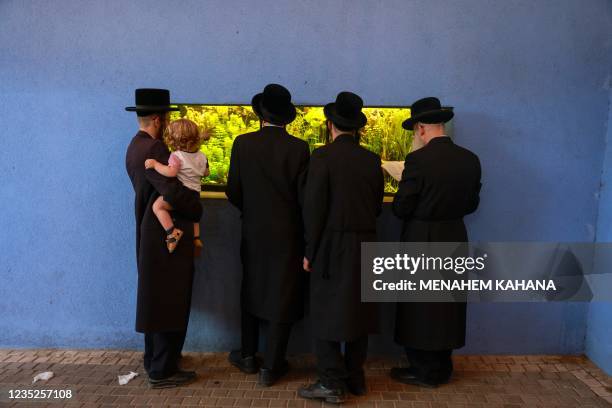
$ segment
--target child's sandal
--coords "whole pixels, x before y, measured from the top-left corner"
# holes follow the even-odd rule
[[[197,257],[201,256],[202,248],[203,248],[203,244],[199,237],[194,237],[194,256]]]
[[[183,235],[183,231],[175,227],[171,234],[168,234],[166,240],[167,248],[169,252],[169,253],[173,253],[177,246],[179,241]]]

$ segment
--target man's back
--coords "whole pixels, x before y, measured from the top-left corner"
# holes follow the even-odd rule
[[[301,196],[309,158],[309,149],[307,143],[288,134],[282,127],[265,126],[259,131],[239,136],[234,141],[226,191],[228,198],[242,213],[241,257],[243,268],[243,276],[241,296],[242,306],[249,314],[268,321],[288,323],[298,320],[303,314],[304,274],[302,268],[303,246],[303,229],[301,213]]]
[[[160,195],[172,203],[176,226],[188,232],[187,227],[200,218],[202,209],[198,198],[175,178],[164,177],[153,169],[146,170],[144,166],[145,159],[152,158],[166,163],[169,153],[164,144],[143,131],[139,131],[131,141],[126,154],[126,168],[135,192],[136,244],[137,263],[139,275],[136,321],[136,330],[140,332],[166,332],[186,329],[189,312],[193,269],[193,245],[191,239],[185,239],[172,255],[168,253],[164,242],[165,232],[152,211],[152,203]],[[173,272],[170,276],[167,271]]]
[[[309,158],[309,149],[307,143],[288,134],[282,127],[266,126],[259,131],[239,136],[235,139],[228,179],[227,194],[230,201],[242,211],[243,224],[247,229],[260,227],[268,229],[283,228],[278,224],[301,222],[300,211],[301,195]]]
[[[479,197],[481,170],[478,157],[468,150],[454,144],[449,137],[439,137],[431,140],[425,147],[410,154],[406,158],[404,174],[394,201],[393,209],[397,216],[406,220],[413,219],[428,221],[458,220],[475,211],[479,202]]]
[[[132,183],[135,193],[136,242],[137,254],[140,243],[140,235],[146,211],[151,212],[152,203],[160,195],[164,196],[164,200],[172,204],[175,211],[175,216],[181,218],[195,222],[199,221],[202,210],[198,199],[194,199],[188,188],[183,186],[176,178],[167,178],[158,173],[153,169],[146,170],[144,166],[144,160],[151,158],[163,163],[167,162],[169,155],[169,151],[162,141],[151,137],[145,131],[139,131],[133,138],[126,152],[126,169]]]
[[[305,255],[313,269],[310,279],[311,311],[312,318],[316,325],[312,328],[316,338],[333,341],[351,341],[377,331],[378,325],[376,305],[360,302],[360,256],[362,243],[376,241],[376,220],[382,206],[384,186],[383,175],[379,156],[361,147],[351,134],[339,134],[333,143],[316,150],[311,157],[304,203],[304,216],[307,246]]]
[[[360,146],[351,135],[346,134],[338,136],[334,142],[324,147],[317,149],[313,154],[311,166],[322,166],[326,168],[329,181],[329,204],[327,220],[327,227],[337,231],[368,232],[376,230],[376,217],[381,212],[383,190],[384,188],[380,157]],[[313,201],[318,197],[311,197]],[[319,194],[324,194],[323,190]]]
[[[479,196],[481,171],[478,157],[466,149],[456,145],[447,137],[435,137],[424,147],[406,156],[404,173],[393,203],[393,212],[404,221],[401,240],[405,242],[464,242],[468,240],[467,230],[463,221],[464,216],[476,210],[479,203]],[[401,302],[397,304],[396,314],[395,337],[397,343],[416,350],[446,350],[443,358],[444,370],[448,370],[451,349],[462,347],[465,343],[466,304],[458,302],[454,303],[435,303]],[[451,375],[444,371],[444,377]]]
[[[153,201],[157,196],[155,188],[147,179],[145,172],[144,161],[148,158],[152,158],[154,151],[161,160],[165,159],[167,162],[168,153],[162,142],[152,138],[145,132],[139,131],[134,137],[128,147],[126,155],[126,169],[133,186],[135,195],[136,240],[137,254],[140,243],[140,229],[146,209],[151,206]]]
[[[162,142],[154,139],[144,132],[139,131],[134,137],[128,147],[126,155],[126,169],[135,191],[137,197],[149,196],[154,193],[154,188],[147,180],[145,176],[145,171],[144,162],[150,155],[152,149],[161,152],[166,151],[166,159],[169,154],[163,146]]]
[[[374,234],[376,230],[376,219],[381,210],[384,191],[384,181],[379,156],[361,147],[351,134],[342,134],[332,143],[314,151],[310,162],[304,209],[307,242],[306,257],[311,261],[315,261],[318,253],[324,245],[325,237],[332,233],[345,233]]]

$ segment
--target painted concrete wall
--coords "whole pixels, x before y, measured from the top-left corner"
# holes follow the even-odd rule
[[[589,310],[587,325],[586,348],[587,355],[610,375],[612,375],[612,303],[608,302],[591,303]],[[612,90],[610,96],[610,106],[604,164],[602,174],[600,204],[596,241],[600,243],[612,243]],[[597,284],[592,287],[602,291],[612,291],[612,255],[604,247],[596,251],[595,264],[596,269],[599,273],[595,276]],[[612,88],[612,63],[610,69],[610,84]]]
[[[281,82],[292,90],[295,102],[320,104],[332,100],[338,91],[348,89],[360,93],[368,104],[405,104],[432,93],[456,108],[455,139],[480,155],[485,173],[481,209],[467,220],[473,238],[481,240],[594,240],[609,93],[604,87],[608,71],[610,10],[608,0],[593,0],[587,3],[567,0],[490,2],[482,0],[450,1],[295,1],[186,1],[182,7],[166,1],[0,1],[0,173],[0,204],[3,232],[0,236],[0,346],[141,347],[141,337],[133,332],[136,274],[133,243],[133,194],[123,166],[125,149],[136,128],[135,117],[122,109],[133,102],[133,88],[149,86],[170,88],[176,102],[246,102],[268,82]],[[588,305],[484,305],[471,306],[467,352],[582,353]],[[188,348],[222,350],[237,344],[237,302],[236,215],[226,202],[206,202],[203,230],[209,235],[209,251],[199,266]]]

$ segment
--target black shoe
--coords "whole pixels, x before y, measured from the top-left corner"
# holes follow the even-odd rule
[[[228,361],[233,365],[243,372],[247,374],[254,374],[258,372],[259,366],[258,362],[255,356],[251,356],[243,357],[241,350],[234,350],[230,352],[228,357]]]
[[[188,384],[192,382],[197,379],[197,374],[193,371],[186,371],[180,370],[171,376],[161,379],[155,379],[149,378],[149,384],[151,388],[171,388],[179,386]]]
[[[285,360],[281,368],[277,370],[266,368],[261,368],[259,372],[259,385],[267,387],[271,386],[288,373],[289,369],[289,364]]]
[[[319,399],[323,400],[328,403],[339,404],[345,401],[345,395],[344,391],[341,387],[337,388],[328,388],[319,381],[315,383],[298,389],[298,395],[303,398],[310,399]]]
[[[390,376],[395,380],[402,383],[407,384],[421,386],[429,388],[436,388],[441,383],[437,383],[426,381],[417,375],[413,369],[407,368],[393,367],[390,372]]]
[[[356,396],[362,396],[367,393],[367,389],[365,380],[365,376],[361,375],[361,376],[352,377],[346,380],[346,384],[348,391],[352,394]]]

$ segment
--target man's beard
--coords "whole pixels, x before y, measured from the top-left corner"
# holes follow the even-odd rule
[[[415,131],[413,134],[413,138],[412,142],[411,151],[415,151],[423,147],[425,145],[424,144],[419,136],[418,137]]]
[[[168,124],[164,121],[160,123],[160,127],[158,130],[158,134],[157,138],[159,139],[163,139],[164,133],[167,125]]]

